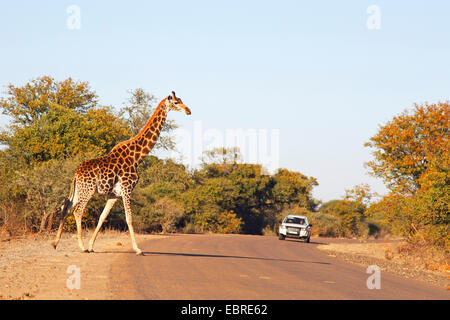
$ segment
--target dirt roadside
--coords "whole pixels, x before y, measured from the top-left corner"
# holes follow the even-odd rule
[[[90,299],[110,299],[109,280],[110,268],[119,253],[128,254],[134,254],[128,232],[109,231],[98,235],[94,248],[95,253],[83,253],[79,251],[76,235],[64,233],[56,251],[50,244],[54,234],[30,236],[6,240],[4,238],[0,243],[0,299],[48,299],[53,300]],[[80,288],[69,289],[66,281],[77,274],[75,268],[79,268],[80,280]],[[137,242],[164,237],[159,235],[137,235]],[[86,247],[91,233],[84,232],[83,236]],[[78,283],[68,281],[74,286]]]
[[[382,271],[394,273],[405,278],[412,278],[433,284],[441,287],[450,290],[450,270],[448,262],[432,263],[427,263],[417,255],[412,255],[402,254],[402,249],[405,245],[405,242],[395,241],[396,242],[358,243],[332,243],[324,245],[319,245],[317,248],[332,257],[353,263],[366,266],[371,265],[378,265]]]

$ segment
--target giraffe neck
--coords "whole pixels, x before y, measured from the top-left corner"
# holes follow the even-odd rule
[[[167,117],[167,110],[165,106],[165,99],[160,102],[160,103],[147,123],[144,127],[132,140],[135,144],[137,157],[135,157],[135,161],[139,163],[148,155],[153,148],[156,143],[159,136],[161,132]]]

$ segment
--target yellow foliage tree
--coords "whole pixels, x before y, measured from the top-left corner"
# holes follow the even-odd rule
[[[444,246],[449,246],[449,224],[450,184],[450,143],[449,139],[450,121],[450,106],[448,102],[440,103],[435,104],[415,105],[413,112],[404,112],[380,128],[378,133],[365,145],[376,149],[373,153],[375,159],[367,163],[372,174],[383,179],[386,183],[391,192],[380,201],[369,208],[371,212],[383,212],[388,223],[412,240]]]

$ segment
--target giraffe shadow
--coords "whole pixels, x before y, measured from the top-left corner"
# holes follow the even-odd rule
[[[329,265],[332,263],[317,261],[308,261],[302,260],[282,259],[275,258],[257,257],[246,256],[226,255],[212,254],[184,253],[162,252],[146,251],[148,252],[143,252],[145,256],[152,256],[156,255],[173,256],[191,257],[204,258],[208,258],[231,259],[244,259],[248,260],[271,261],[286,262],[293,263],[303,263],[316,264]]]
[[[295,263],[317,264],[326,265],[332,265],[328,262],[299,260],[285,259],[272,258],[260,257],[239,256],[231,255],[207,254],[178,253],[170,252],[162,252],[148,251],[146,252],[142,252],[142,256],[148,257],[153,256],[177,256],[188,257],[209,258],[232,259],[260,260],[261,261],[273,261]],[[138,257],[134,251],[113,251],[105,250],[103,251],[94,251],[93,254],[127,254]]]

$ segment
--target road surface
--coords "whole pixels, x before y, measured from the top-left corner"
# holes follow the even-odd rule
[[[294,240],[281,241],[274,237],[243,235],[171,235],[166,238],[147,241],[139,245],[145,256],[123,253],[111,267],[111,291],[115,299],[165,299],[175,300],[186,299],[190,300],[231,299],[235,300],[248,299],[438,299],[449,299],[449,292],[421,281],[406,279],[392,274],[381,272],[381,289],[368,290],[366,282],[369,276],[365,267],[340,261],[315,248],[325,240],[312,239],[309,244]]]

